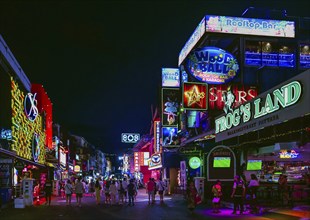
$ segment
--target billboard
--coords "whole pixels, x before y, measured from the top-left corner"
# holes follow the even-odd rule
[[[180,89],[176,88],[162,88],[162,126],[177,126],[178,124],[178,109],[180,101]]]
[[[180,87],[180,72],[178,68],[162,68],[162,86],[165,87]]]
[[[236,75],[239,69],[239,66],[237,61],[233,55],[220,48],[214,47],[205,47],[201,48],[198,48],[192,51],[188,57],[185,62],[185,66],[188,72],[199,81],[208,83],[213,84],[223,84],[228,82],[232,80]]]
[[[212,15],[206,15],[205,18],[206,28],[206,32],[226,33],[231,34],[255,35],[262,36],[280,37],[293,38],[295,37],[295,25],[294,21],[276,20],[271,20],[251,18],[235,17],[222,16]]]
[[[194,83],[186,82],[188,83],[183,83],[183,88],[182,99],[183,107],[184,109],[195,110],[207,110],[208,108],[208,101],[207,103],[208,95],[208,85],[205,83]]]

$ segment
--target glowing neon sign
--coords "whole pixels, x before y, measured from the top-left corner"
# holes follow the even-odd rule
[[[219,16],[212,16],[208,15],[205,16],[206,24],[206,32],[211,32],[224,33],[235,34],[256,35],[263,36],[282,37],[295,38],[295,25],[294,21],[276,20],[271,20],[248,18],[237,17]]]
[[[299,154],[300,153],[298,153],[294,150],[289,150],[291,151],[287,150],[281,150],[279,154],[279,157],[284,159],[288,159],[297,158]]]
[[[28,119],[24,111],[24,106],[25,96],[23,92],[19,88],[17,83],[11,77],[11,93],[12,123],[12,135],[11,150],[15,151],[18,156],[31,160],[33,160],[39,163],[44,164],[45,160],[45,140],[46,136],[44,130],[42,121],[42,117],[39,115],[36,116],[36,120],[32,121]],[[32,109],[32,113],[36,113],[34,109]],[[34,146],[34,151],[32,150]]]
[[[189,161],[189,165],[192,169],[196,169],[200,167],[201,166],[201,162],[200,158],[196,157],[192,157],[192,159],[191,157]]]
[[[279,89],[276,89],[265,96],[264,100],[259,97],[248,103],[240,105],[238,108],[231,110],[224,116],[219,117],[215,121],[215,132],[216,134],[230,129],[243,123],[249,122],[252,119],[256,119],[279,110],[282,108],[286,108],[293,105],[297,103],[301,97],[301,93],[302,89],[301,83],[297,81],[294,81],[290,83],[283,86]],[[254,127],[257,125],[256,124],[250,125]],[[259,125],[263,126],[263,122]]]
[[[34,121],[36,118],[38,114],[37,104],[36,95],[37,94],[34,94],[28,93],[25,98],[24,103],[24,107],[25,113],[27,117],[30,121]]]
[[[202,48],[198,48],[191,52],[186,61],[186,67],[190,74],[192,74],[198,81],[214,84],[221,84],[226,83],[232,80],[236,75],[239,68],[237,61],[233,55],[219,48],[215,47],[204,47]]]

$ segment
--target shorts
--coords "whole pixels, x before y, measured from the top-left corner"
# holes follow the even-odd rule
[[[76,197],[78,198],[82,198],[83,196],[83,194],[81,193],[76,193]]]
[[[160,191],[162,190],[158,191],[159,195],[163,195],[163,192],[165,191]]]

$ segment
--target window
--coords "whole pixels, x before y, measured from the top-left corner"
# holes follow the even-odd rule
[[[300,54],[300,64],[299,62],[300,68],[304,68],[306,69],[310,68],[310,53],[309,44],[301,44],[299,48]]]
[[[295,67],[295,53],[293,45],[279,43],[275,42],[263,41],[246,41],[245,50],[245,64],[249,66],[258,66],[283,67]]]

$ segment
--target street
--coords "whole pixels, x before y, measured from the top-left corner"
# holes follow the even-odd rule
[[[71,206],[66,206],[66,200],[59,197],[54,197],[50,206],[45,206],[43,198],[40,205],[36,205],[22,209],[10,208],[3,209],[0,213],[1,220],[34,220],[38,219],[43,220],[61,220],[70,219],[79,220],[88,219],[135,220],[169,220],[173,219],[180,220],[203,219],[255,219],[259,220],[278,219],[290,219],[294,220],[301,219],[303,220],[310,219],[310,210],[291,210],[287,209],[283,210],[274,210],[257,215],[253,215],[247,212],[242,215],[232,215],[232,208],[222,208],[220,214],[213,214],[210,205],[206,204],[200,204],[192,215],[186,207],[186,202],[182,195],[165,196],[164,204],[159,204],[159,198],[157,195],[155,204],[149,205],[148,204],[147,196],[144,189],[140,189],[134,206],[120,205],[106,205],[104,204],[96,205],[95,198],[90,195],[84,196],[82,200],[82,207],[77,207],[75,197],[73,197]]]

